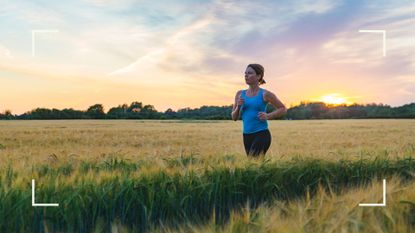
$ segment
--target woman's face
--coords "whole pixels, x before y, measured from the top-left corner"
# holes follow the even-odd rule
[[[245,73],[245,78],[246,84],[251,85],[258,84],[259,82],[260,76],[256,74],[255,70],[250,67],[247,67]]]

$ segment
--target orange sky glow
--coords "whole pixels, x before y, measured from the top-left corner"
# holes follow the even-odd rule
[[[415,101],[415,2],[395,2],[378,4],[370,1],[289,1],[279,4],[274,1],[204,1],[178,0],[165,3],[153,2],[146,4],[128,0],[113,1],[87,0],[88,1],[48,2],[32,1],[28,2],[8,1],[0,10],[0,112],[10,110],[15,114],[21,114],[37,107],[86,110],[89,106],[99,103],[104,105],[106,111],[121,104],[137,101],[153,105],[159,111],[189,107],[194,108],[204,105],[231,105],[238,90],[248,88],[243,77],[247,63],[261,63],[265,68],[265,79],[267,83],[262,87],[271,91],[288,107],[298,104],[302,101],[322,101],[329,104],[382,103],[397,107]],[[382,35],[373,33],[360,33],[360,29],[381,29],[386,31],[386,57],[382,53]],[[51,30],[44,33],[38,30]]]

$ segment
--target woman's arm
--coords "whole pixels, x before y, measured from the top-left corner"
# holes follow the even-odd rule
[[[241,106],[243,105],[243,100],[240,96],[242,92],[241,90],[237,92],[235,97],[235,101],[231,115],[232,116],[232,120],[237,121],[239,118]]]
[[[277,98],[275,94],[269,91],[266,91],[265,94],[265,101],[269,103],[275,107],[277,109],[272,112],[268,113],[266,116],[267,119],[272,119],[279,118],[285,115],[287,111],[287,110],[284,104]]]

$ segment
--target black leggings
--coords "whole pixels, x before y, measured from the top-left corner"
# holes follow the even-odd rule
[[[265,154],[269,148],[271,143],[271,136],[270,131],[267,129],[261,131],[249,134],[243,134],[243,140],[246,153],[248,156],[252,156],[256,157],[260,155],[265,155]]]

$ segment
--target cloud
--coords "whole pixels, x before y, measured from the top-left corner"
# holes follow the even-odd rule
[[[64,22],[64,20],[59,12],[47,5],[41,4],[34,1],[2,1],[1,3],[0,16],[3,22],[6,21],[6,22],[19,21],[24,24],[29,25],[50,24],[60,24]]]
[[[131,6],[134,2],[138,2],[137,1],[131,0],[85,0],[85,2],[94,6],[103,7],[112,7],[110,8],[117,7],[121,7],[125,8]]]
[[[366,74],[367,78],[371,77],[378,82],[388,83],[393,77],[413,74],[415,70],[415,47],[413,41],[415,33],[413,26],[415,22],[415,3],[404,4],[395,2],[394,5],[388,4],[382,5],[367,4],[365,14],[354,19],[351,25],[351,30],[338,33],[322,46],[323,52],[323,56],[332,63],[336,64],[340,64],[345,67],[353,65],[354,70],[362,74]],[[358,33],[358,29],[379,29],[386,30],[386,57],[382,57],[382,34]]]
[[[175,33],[168,37],[165,42],[159,48],[155,49],[132,64],[111,73],[112,75],[129,72],[134,73],[134,66],[141,70],[152,62],[154,66],[179,68],[182,72],[204,74],[217,74],[227,72],[240,72],[246,64],[268,50],[267,46],[273,46],[266,43],[262,46],[256,46],[270,37],[268,33],[272,30],[278,31],[278,26],[283,26],[282,20],[288,19],[294,20],[296,16],[289,16],[289,10],[293,10],[298,14],[321,14],[328,11],[337,4],[329,1],[320,1],[316,2],[304,1],[297,5],[288,1],[286,5],[268,1],[259,2],[245,1],[236,2],[228,1],[216,1],[209,5],[208,10],[199,16],[196,20],[181,28]],[[249,49],[253,47],[259,48],[262,53],[254,53]],[[271,17],[279,13],[282,14],[280,18]],[[301,7],[297,6],[302,4],[306,4]]]
[[[415,84],[415,75],[405,75],[403,76],[398,76],[394,78],[397,81],[408,84]],[[415,95],[415,92],[414,93]]]
[[[13,57],[9,49],[4,46],[1,43],[0,45],[0,60],[5,59],[12,59]]]
[[[311,87],[321,92],[356,86],[373,85],[371,91],[384,90],[389,86],[398,94],[404,95],[403,89],[410,91],[414,84],[408,81],[415,70],[415,47],[413,43],[415,6],[411,1],[389,2],[378,3],[353,0],[349,1],[309,0],[290,1],[286,0],[240,1],[217,0],[209,1],[180,0],[176,1],[91,0],[47,3],[38,0],[30,2],[4,2],[0,11],[2,38],[0,49],[1,66],[4,71],[51,81],[61,79],[80,83],[84,76],[89,81],[130,84],[150,89],[157,88],[168,94],[176,95],[185,100],[186,94],[173,92],[190,90],[197,96],[207,93],[225,100],[235,93],[229,94],[229,90],[239,89],[244,85],[243,74],[246,65],[253,62],[263,64],[266,69],[267,86],[289,96],[309,95]],[[56,35],[39,38],[39,55],[34,60],[30,55],[30,32],[33,28],[58,29]],[[387,29],[387,58],[381,57],[381,36],[359,33],[359,29]],[[321,86],[328,82],[326,90]]]

